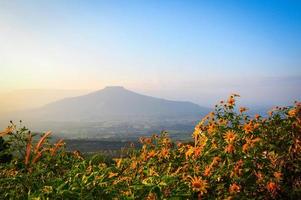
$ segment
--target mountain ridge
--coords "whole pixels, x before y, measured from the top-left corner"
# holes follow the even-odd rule
[[[108,86],[103,89],[83,95],[75,97],[70,97],[59,100],[33,110],[36,116],[41,119],[54,121],[57,120],[59,121],[68,119],[78,121],[94,121],[97,119],[131,117],[174,117],[197,116],[202,114],[208,109],[187,101],[178,101],[168,100],[161,98],[153,97],[141,94],[128,90],[121,86]]]

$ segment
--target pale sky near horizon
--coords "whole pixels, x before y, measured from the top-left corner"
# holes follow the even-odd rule
[[[285,104],[301,99],[301,1],[273,0],[236,1],[232,0],[188,1],[172,0],[159,1],[117,0],[95,1],[62,0],[42,1],[0,0],[0,92],[19,89],[82,89],[93,90],[100,89],[108,85],[121,85],[136,91],[165,98],[193,101],[200,104],[210,105],[209,101],[214,101],[232,92],[238,92],[252,104]]]

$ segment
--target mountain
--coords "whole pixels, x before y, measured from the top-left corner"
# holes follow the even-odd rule
[[[190,102],[173,101],[142,95],[131,91],[119,86],[111,86],[98,91],[81,96],[68,98],[63,99],[46,105],[38,109],[33,110],[31,113],[31,117],[45,121],[90,121],[90,122],[106,120],[135,119],[160,118],[175,118],[198,117],[205,113],[209,110],[198,105]]]
[[[171,137],[180,139],[189,138],[197,121],[210,111],[209,109],[190,102],[165,100],[136,93],[121,87],[113,86],[115,87],[107,87],[101,90],[84,95],[75,97],[69,97],[48,104],[38,108],[25,111],[16,112],[0,120],[0,126],[5,127],[10,119],[17,123],[21,118],[25,125],[33,131],[38,132],[50,130],[59,137],[74,139],[83,139],[128,140],[134,141],[140,136],[158,133],[163,130],[168,130]]]

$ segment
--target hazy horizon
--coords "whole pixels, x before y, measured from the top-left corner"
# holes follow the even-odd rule
[[[299,87],[301,83],[301,1],[216,1],[108,1],[13,1],[0,1],[0,94],[6,101],[6,106],[22,108],[27,105],[26,101],[32,101],[28,95],[23,103],[9,100],[15,97],[12,93],[17,93],[21,90],[42,90],[41,100],[36,101],[37,106],[44,102],[53,100],[77,94],[98,90],[111,85],[120,85],[133,91],[151,96],[174,100],[190,101],[200,105],[210,107],[233,92],[241,94],[243,103],[259,106],[274,105],[291,105],[294,100],[301,100],[301,93]],[[60,90],[59,94],[45,94],[55,90]]]

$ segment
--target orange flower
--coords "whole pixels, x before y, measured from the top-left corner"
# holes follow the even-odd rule
[[[161,157],[165,159],[169,158],[169,149],[164,147],[164,148],[161,149],[160,156]]]
[[[195,147],[194,150],[194,155],[196,158],[200,156],[203,149],[203,147]]]
[[[236,103],[235,102],[234,96],[231,95],[228,100],[227,103],[230,105],[228,106],[232,106]]]
[[[249,144],[247,143],[246,143],[242,146],[242,150],[244,153],[248,153],[247,152],[249,148]]]
[[[120,168],[122,161],[122,159],[120,158],[118,159],[114,159],[114,160],[116,163],[116,167],[119,168]]]
[[[210,176],[212,168],[212,166],[210,165],[208,166],[206,166],[203,174],[205,174],[203,175],[207,177]]]
[[[155,150],[150,150],[152,151],[148,152],[148,158],[151,158],[155,156],[156,154]]]
[[[274,172],[274,176],[278,182],[279,181],[282,179],[282,173],[280,172]]]
[[[241,112],[239,113],[242,113],[248,110],[246,107],[240,107],[239,111]]]
[[[131,167],[129,168],[133,169],[136,169],[138,163],[136,162],[138,161],[134,161],[131,163]]]
[[[252,121],[251,121],[247,124],[245,124],[243,128],[246,133],[248,133],[252,132],[254,128],[253,125]]]
[[[110,178],[114,177],[118,175],[118,173],[116,173],[110,172],[108,176],[108,178]]]
[[[220,125],[225,126],[227,125],[228,121],[227,119],[219,119],[218,121]]]
[[[224,138],[224,139],[227,143],[231,143],[234,142],[234,141],[236,137],[236,135],[234,131],[230,130],[229,130],[225,133]]]
[[[234,146],[232,144],[228,144],[225,149],[225,152],[228,153],[233,153],[234,151]]]
[[[243,175],[242,174],[242,169],[241,169],[243,165],[243,161],[240,159],[235,165],[233,171],[231,173],[230,177],[239,176]]]
[[[255,172],[255,174],[257,178],[257,182],[259,182],[259,183],[263,181],[264,177],[264,175],[260,172]]]
[[[296,116],[297,111],[296,111],[295,107],[294,109],[289,110],[288,114],[291,118],[292,117]]]
[[[209,125],[207,130],[209,134],[210,134],[214,132],[216,127],[215,124],[211,124]]]
[[[268,182],[268,184],[266,186],[267,190],[273,194],[273,196],[276,192],[278,188],[277,184],[271,181],[272,182]]]
[[[198,177],[194,176],[194,178],[190,177],[191,179],[191,185],[194,191],[197,191],[201,193],[202,194],[207,192],[208,185],[206,180],[204,180],[200,177]]]
[[[194,148],[192,146],[188,146],[188,149],[185,153],[186,159],[188,159],[194,152]]]
[[[230,185],[229,190],[230,193],[233,194],[240,192],[240,186],[235,183],[234,183]]]
[[[259,114],[255,114],[255,116],[254,116],[257,121],[260,117],[260,115]]]

